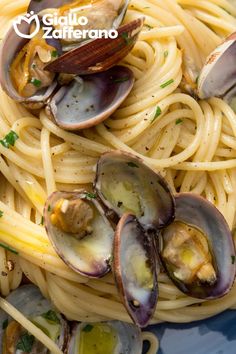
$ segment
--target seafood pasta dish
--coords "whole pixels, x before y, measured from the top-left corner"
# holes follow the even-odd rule
[[[236,0],[0,0],[0,300],[0,354],[40,353],[93,354],[142,354],[144,341],[149,342],[147,354],[158,354],[159,342],[146,326],[162,322],[185,323],[206,319],[228,309],[236,308],[235,259],[236,192]]]

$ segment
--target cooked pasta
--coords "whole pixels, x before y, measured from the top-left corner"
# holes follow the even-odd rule
[[[42,109],[37,117],[12,100],[1,89],[0,94],[0,138],[4,137],[11,130],[20,135],[14,146],[8,149],[0,144],[0,208],[2,215],[0,222],[0,242],[16,250],[18,255],[0,247],[0,290],[3,297],[20,285],[23,273],[43,292],[68,319],[82,321],[97,321],[111,319],[131,322],[118,296],[112,274],[98,280],[83,277],[66,266],[56,254],[47,237],[43,224],[42,215],[44,204],[48,195],[55,190],[73,190],[83,187],[90,188],[95,176],[94,167],[98,158],[105,152],[118,149],[136,154],[146,163],[165,177],[174,192],[192,192],[204,196],[223,213],[232,231],[235,225],[236,205],[236,114],[222,99],[212,98],[206,101],[198,101],[184,90],[187,82],[195,82],[208,55],[227,36],[236,30],[236,8],[233,3],[225,0],[132,0],[125,21],[129,21],[141,15],[145,15],[145,25],[133,50],[122,63],[132,70],[136,80],[130,95],[112,117],[95,127],[84,130],[79,134],[64,131],[53,123]],[[159,300],[152,324],[162,321],[187,322],[203,319],[236,306],[236,285],[225,297],[212,301],[205,301],[192,298],[181,293],[164,273],[159,275]],[[1,0],[0,33],[1,39],[16,16],[26,11],[28,0],[9,1]],[[149,353],[155,353],[158,345],[146,335],[153,345]],[[14,267],[8,267],[13,261]],[[160,114],[156,117],[157,108]]]

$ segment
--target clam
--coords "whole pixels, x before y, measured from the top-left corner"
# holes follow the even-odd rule
[[[212,97],[219,97],[223,98],[236,110],[236,68],[235,64],[236,48],[236,32],[230,36],[219,46],[215,50],[207,59],[207,61],[203,68],[199,77],[198,84],[198,94],[201,99],[206,99]]]
[[[56,251],[65,263],[77,272],[83,275],[96,278],[104,276],[110,269],[110,261],[112,250],[113,238],[114,232],[111,225],[105,216],[102,208],[96,199],[95,193],[82,192],[54,192],[48,199],[45,205],[44,216],[46,230],[51,241]]]
[[[157,285],[157,264],[156,266],[157,259],[155,251],[153,235],[149,235],[142,227],[135,216],[127,213],[123,215],[116,229],[115,235],[113,255],[113,270],[117,286],[124,304],[134,323],[141,327],[145,327],[154,313],[156,306],[158,296]]]
[[[210,203],[201,197],[190,193],[184,193],[176,196],[176,210],[175,221],[169,226],[161,231],[162,245],[160,255],[164,266],[169,276],[180,290],[193,297],[207,299],[214,299],[225,295],[232,287],[235,277],[236,268],[234,243],[228,226],[222,214]]]
[[[11,293],[6,300],[9,302],[21,312],[30,320],[47,334],[52,340],[56,342],[59,347],[63,352],[66,349],[69,335],[69,328],[67,323],[60,314],[53,307],[41,294],[38,288],[33,285],[24,285]],[[30,335],[23,327],[4,312],[0,310],[0,354],[15,353],[22,352],[26,352],[34,354],[47,354],[48,351],[43,344]]]
[[[51,40],[47,41],[42,38],[43,30],[41,29],[37,35],[30,41],[27,39],[21,38],[16,34],[15,30],[11,28],[4,39],[1,45],[0,56],[0,82],[5,92],[15,101],[28,104],[32,109],[42,107],[52,94],[57,85],[54,74],[45,71],[44,68],[47,63],[55,58],[61,51],[60,43],[56,40]],[[25,34],[29,34],[32,28],[29,24],[22,22],[18,27],[19,31]]]
[[[138,219],[145,231],[149,229],[157,230],[167,225],[173,221],[175,209],[175,202],[169,187],[163,178],[143,163],[141,159],[131,154],[119,151],[114,151],[102,155],[97,165],[96,179],[94,185],[98,195],[108,210],[113,211],[120,217],[127,212],[134,214]]]
[[[144,18],[142,17],[121,26],[118,30],[118,37],[113,39],[111,38],[102,38],[87,42],[61,56],[46,66],[46,70],[57,73],[63,73],[79,75],[93,74],[108,70],[110,68],[118,63],[131,51],[135,44],[144,23]]]
[[[139,328],[131,324],[117,321],[106,321],[108,322],[92,323],[85,323],[75,324],[72,333],[69,343],[67,354],[83,354],[87,353],[92,354],[142,354],[142,345],[141,332]]]
[[[47,105],[47,112],[55,121],[57,125],[66,130],[77,130],[91,127],[100,123],[110,116],[120,105],[128,95],[132,88],[134,83],[134,79],[132,71],[125,67],[121,66],[115,66],[107,71],[93,75],[89,75],[81,77],[77,77],[67,86],[62,86]]]

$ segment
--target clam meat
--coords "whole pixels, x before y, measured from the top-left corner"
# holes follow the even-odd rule
[[[49,237],[55,249],[64,262],[76,271],[83,275],[89,276],[94,278],[103,276],[110,271],[110,260],[112,252],[112,248],[114,231],[110,223],[107,219],[102,208],[97,201],[96,197],[93,193],[83,192],[54,192],[48,199],[44,209],[44,214],[45,226]]]
[[[193,297],[207,299],[211,299],[220,297],[226,294],[231,288],[235,279],[236,266],[234,261],[235,257],[235,250],[233,240],[228,226],[222,214],[210,203],[201,197],[188,193],[184,193],[176,196],[176,208],[175,221],[169,226],[161,231],[161,243],[162,245],[160,255],[164,266],[168,274],[180,290]]]

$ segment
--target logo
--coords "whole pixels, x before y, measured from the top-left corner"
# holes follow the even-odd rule
[[[33,13],[35,12],[34,11],[30,11],[32,12],[26,14],[26,16],[19,16],[13,23],[13,27],[17,35],[22,38],[31,39],[38,34],[38,33],[40,29],[40,21],[37,15]],[[30,25],[31,23],[35,23],[35,29],[32,33],[28,34],[22,33],[20,29],[17,27],[20,26],[23,22],[24,21]]]
[[[45,14],[40,18],[32,11],[24,16],[19,16],[13,23],[13,27],[17,35],[22,38],[31,39],[39,33],[41,27],[44,33],[43,38],[48,39],[73,40],[107,38],[111,38],[113,39],[118,37],[118,31],[114,29],[107,30],[85,29],[89,22],[88,18],[84,16],[78,16],[75,10],[71,10],[67,16],[58,16],[57,12],[53,13]],[[34,23],[35,27],[33,32],[28,34],[21,32],[24,31],[24,26],[22,26],[25,21],[29,25]]]

